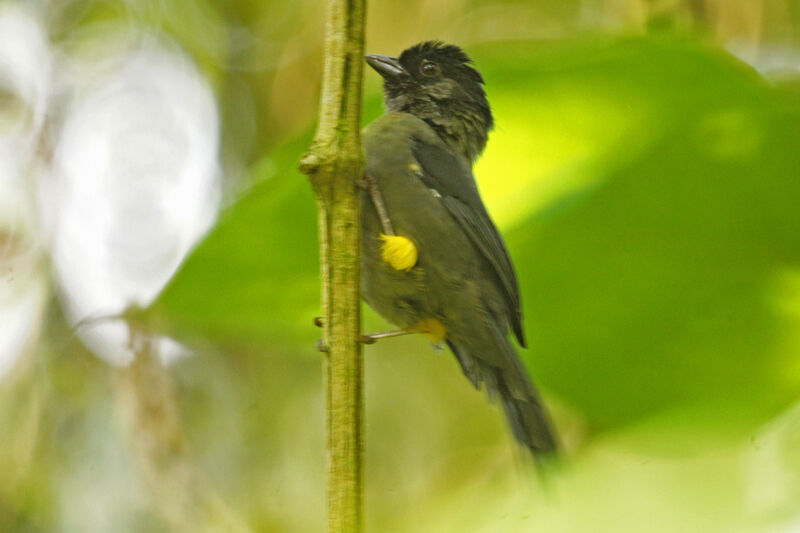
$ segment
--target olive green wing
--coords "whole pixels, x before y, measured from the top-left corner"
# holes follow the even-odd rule
[[[461,227],[486,260],[491,264],[501,287],[511,322],[511,327],[519,343],[524,347],[525,340],[521,322],[521,305],[517,280],[509,254],[502,238],[488,214],[479,194],[469,163],[463,158],[453,153],[443,146],[429,143],[419,139],[413,139],[413,154],[420,166],[418,176],[427,187],[437,192],[444,206]]]

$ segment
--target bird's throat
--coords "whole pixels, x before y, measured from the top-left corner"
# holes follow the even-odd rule
[[[466,117],[462,118],[452,118],[438,117],[426,118],[422,117],[445,143],[449,145],[453,150],[462,155],[471,163],[481,154],[486,145],[488,133],[485,127]]]

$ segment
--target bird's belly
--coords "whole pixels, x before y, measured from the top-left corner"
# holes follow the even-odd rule
[[[423,184],[412,176],[407,179],[389,179],[380,173],[376,172],[387,214],[397,235],[410,239],[417,246],[418,258],[416,265],[408,270],[396,270],[382,258],[382,235],[384,231],[372,201],[366,193],[362,197],[362,295],[367,304],[387,321],[400,328],[420,329],[420,324],[431,324],[430,319],[439,321],[448,338],[474,323],[467,319],[470,313],[480,314],[487,303],[486,293],[491,284],[480,282],[489,276],[482,258],[468,237],[435,195]]]
[[[410,328],[425,319],[435,317],[439,314],[436,303],[426,285],[425,269],[417,266],[408,271],[395,270],[381,258],[381,243],[378,232],[364,231],[362,243],[362,272],[361,281],[363,298],[369,306],[385,319],[399,328]]]

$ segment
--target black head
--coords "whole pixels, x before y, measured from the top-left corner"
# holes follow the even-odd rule
[[[424,120],[436,130],[440,137],[471,161],[475,159],[484,149],[489,131],[493,125],[492,113],[483,88],[484,80],[480,74],[471,64],[471,60],[461,48],[436,41],[428,41],[410,47],[397,58],[378,55],[367,55],[367,61],[384,79],[385,104],[388,111],[399,111],[413,114]]]

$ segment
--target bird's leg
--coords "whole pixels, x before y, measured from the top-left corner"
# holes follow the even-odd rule
[[[402,329],[380,332],[361,336],[360,341],[364,344],[375,344],[379,339],[401,336],[418,332],[410,328],[408,329]],[[313,324],[318,327],[324,327],[324,317],[318,316],[313,319]],[[322,352],[327,352],[328,348],[321,338],[317,343],[317,349]]]
[[[434,317],[423,319],[410,327],[366,335],[361,336],[361,342],[365,344],[373,344],[378,340],[384,338],[395,337],[410,334],[420,334],[424,336],[435,346],[440,346],[447,337],[447,330],[442,321]]]
[[[366,173],[358,183],[359,187],[368,192],[378,215],[383,232],[380,237],[383,242],[382,249],[382,258],[396,270],[408,271],[416,265],[418,257],[418,252],[416,246],[409,238],[397,235],[394,230],[383,201],[382,196],[375,180]]]
[[[376,210],[384,233],[383,238],[384,242],[383,259],[390,263],[396,270],[408,270],[416,264],[417,257],[416,248],[411,241],[403,237],[397,237],[393,228],[380,191],[375,180],[365,172],[363,179],[356,183],[361,188],[367,191]],[[374,344],[378,339],[400,336],[416,332],[410,329],[400,329],[365,335],[361,335],[361,342],[365,344]],[[387,248],[386,244],[389,239],[402,240],[403,244],[407,242],[413,252],[412,254],[407,244],[401,252],[397,251],[398,245]],[[319,321],[315,318],[315,324],[320,325]]]
[[[408,334],[416,333],[416,331],[409,329],[399,329],[397,330],[393,330],[365,335],[362,335],[360,342],[367,344],[374,344],[378,339],[400,336]],[[328,352],[328,347],[321,338],[317,343],[317,349],[322,352]],[[313,324],[318,327],[324,327],[324,317],[318,316],[313,319]]]
[[[394,236],[395,234],[390,220],[383,201],[381,193],[374,179],[366,173],[358,185],[369,193],[373,204],[376,210],[385,235]]]
[[[375,333],[366,335],[362,335],[361,342],[365,344],[373,344],[380,339],[401,336],[416,333],[414,330],[406,328],[407,329],[401,329]]]

